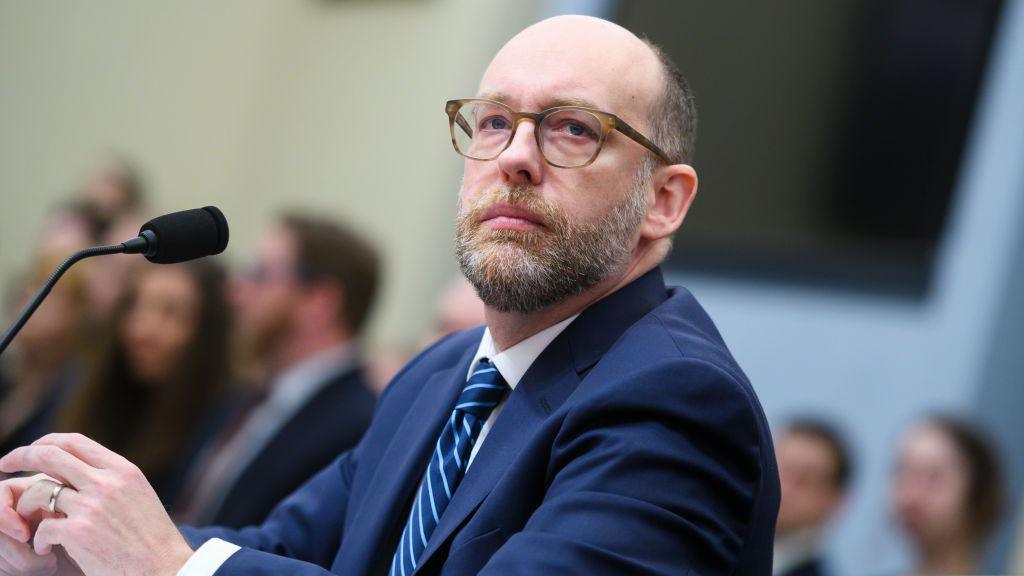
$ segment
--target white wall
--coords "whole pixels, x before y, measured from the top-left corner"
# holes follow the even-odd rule
[[[461,162],[451,149],[443,107],[445,99],[475,94],[477,79],[494,51],[516,31],[537,18],[535,3],[492,0],[370,1],[292,0],[157,1],[104,0],[88,2],[41,1],[0,3],[0,284],[24,263],[46,211],[72,189],[88,166],[108,148],[134,156],[150,178],[155,212],[216,204],[227,214],[233,231],[227,259],[242,259],[274,209],[296,204],[344,217],[376,240],[387,258],[385,291],[372,331],[378,341],[417,343],[439,285],[455,270],[450,238]]]

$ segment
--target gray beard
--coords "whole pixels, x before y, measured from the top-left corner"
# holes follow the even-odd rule
[[[455,250],[462,272],[488,307],[503,312],[531,313],[571,298],[596,285],[626,264],[634,253],[636,232],[646,213],[646,179],[638,178],[625,198],[606,215],[593,222],[574,221],[551,204],[545,202],[529,187],[504,187],[482,196],[475,207],[468,209],[460,205],[456,233]],[[497,201],[524,206],[542,216],[547,229],[542,231],[488,230],[479,223],[478,213]]]

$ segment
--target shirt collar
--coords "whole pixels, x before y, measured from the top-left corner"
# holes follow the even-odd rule
[[[580,314],[576,314],[549,327],[539,332],[503,351],[498,352],[489,329],[485,329],[480,344],[467,373],[467,380],[473,372],[481,359],[486,358],[492,362],[513,391],[529,368],[549,344],[571,324]]]

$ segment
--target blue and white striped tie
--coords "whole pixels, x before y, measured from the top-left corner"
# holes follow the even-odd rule
[[[419,557],[426,548],[432,534],[466,471],[469,456],[484,423],[510,388],[493,365],[486,358],[481,360],[461,392],[454,409],[438,439],[428,464],[426,472],[413,501],[412,508],[391,565],[390,576],[406,576],[416,569]]]

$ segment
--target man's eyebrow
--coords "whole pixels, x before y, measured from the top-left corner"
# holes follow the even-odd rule
[[[506,103],[511,99],[509,95],[505,93],[501,92],[485,92],[478,95],[477,98],[491,100],[499,102]]]
[[[592,101],[584,98],[574,97],[557,97],[547,101],[547,107],[573,106],[596,109],[601,109],[598,105]]]
[[[546,100],[543,109],[565,106],[574,106],[595,109],[599,110],[601,107],[592,101],[585,98],[565,96],[567,97],[554,97]],[[477,98],[492,100],[507,104],[512,99],[507,93],[501,92],[486,92],[477,96]]]

